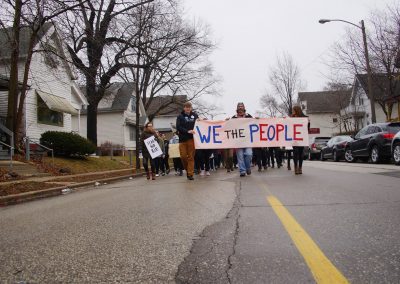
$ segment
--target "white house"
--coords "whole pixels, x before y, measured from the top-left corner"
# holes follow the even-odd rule
[[[151,120],[155,129],[161,132],[172,134],[171,132],[176,129],[176,121],[177,117],[183,110],[183,105],[187,100],[187,96],[183,95],[176,95],[174,96],[160,96],[154,97],[147,108],[146,112],[149,120]]]
[[[310,126],[316,133],[314,135],[330,137],[337,133],[345,131],[341,121],[339,113],[340,113],[341,106],[347,105],[352,91],[323,91],[319,92],[298,92],[299,101],[304,113],[309,116],[310,122]]]
[[[134,83],[113,83],[108,87],[102,100],[99,102],[97,116],[97,146],[108,144],[117,145],[126,150],[136,150],[136,106],[135,87]],[[73,118],[73,130],[77,132],[83,137],[87,137],[87,110],[83,109],[81,112],[80,126],[79,124],[79,120]],[[139,106],[140,119],[139,123],[142,127],[146,119],[146,114],[141,100]]]
[[[355,76],[350,100],[346,106],[341,111],[341,115],[353,125],[356,130],[360,129],[372,123],[371,106],[369,95],[367,91],[368,87],[367,74],[360,74]],[[375,102],[375,108],[376,122],[386,122],[387,120],[386,115],[381,105],[384,102],[393,102],[392,113],[392,118],[395,120],[399,120],[400,116],[400,107],[399,103],[400,99],[400,81],[394,79],[391,82],[385,74],[374,74],[372,80],[372,85]]]
[[[44,25],[36,40],[30,69],[28,82],[29,88],[26,94],[24,106],[23,129],[24,135],[32,139],[39,139],[42,133],[49,130],[57,131],[72,132],[72,117],[79,121],[80,119],[79,110],[85,105],[87,105],[87,101],[75,82],[76,77],[72,68],[67,61],[60,58],[69,58],[67,53],[54,25],[50,23]],[[5,30],[0,30],[0,70],[3,80],[9,79],[10,64],[10,44]],[[29,41],[31,34],[30,28],[22,28],[20,33],[20,51],[19,74],[19,81],[22,81]],[[7,114],[8,92],[4,90],[0,92],[0,118],[3,122]]]

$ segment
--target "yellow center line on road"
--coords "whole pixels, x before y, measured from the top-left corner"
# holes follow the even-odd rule
[[[267,200],[278,217],[306,262],[312,273],[317,283],[349,283],[347,279],[342,274],[323,253],[318,246],[284,206],[276,197],[270,195],[267,196]]]

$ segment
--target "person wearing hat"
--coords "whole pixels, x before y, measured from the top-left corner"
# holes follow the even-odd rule
[[[240,177],[243,177],[251,174],[251,162],[253,153],[252,152],[252,148],[239,148],[237,149],[236,150],[236,154],[240,172]],[[236,114],[232,117],[233,119],[248,118],[252,118],[251,114],[246,113],[246,110],[243,102],[239,102],[237,105]]]
[[[194,162],[195,148],[194,143],[193,134],[195,134],[194,127],[195,123],[198,118],[198,115],[192,111],[192,106],[191,102],[186,102],[183,106],[183,110],[177,118],[176,125],[179,137],[179,149],[182,162],[183,166],[187,173],[187,180],[193,180],[194,170]]]

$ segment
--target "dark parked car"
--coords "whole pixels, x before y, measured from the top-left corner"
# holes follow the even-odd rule
[[[400,165],[400,130],[394,137],[392,143],[392,157],[396,165]]]
[[[369,125],[360,130],[354,138],[354,141],[347,144],[346,148],[345,157],[346,161],[353,162],[358,159],[365,161],[371,160],[372,163],[377,163],[390,160],[391,156],[391,144],[394,137],[397,132],[400,131],[400,122],[394,122],[392,123],[378,123]]]
[[[340,160],[340,159],[344,159],[345,150],[348,143],[353,141],[353,140],[350,136],[344,135],[340,135],[342,136],[335,136],[333,137],[328,141],[326,146],[322,148],[320,158],[321,160],[332,159],[336,162]]]
[[[320,157],[320,152],[322,148],[326,146],[326,144],[330,139],[332,137],[322,137],[319,136],[315,137],[311,137],[309,141],[309,146],[304,148],[304,155],[306,159],[312,160]]]

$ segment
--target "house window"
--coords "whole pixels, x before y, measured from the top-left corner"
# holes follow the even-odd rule
[[[338,121],[338,119],[337,118],[333,118],[333,123],[337,123]]]
[[[359,105],[363,105],[363,98],[359,98]]]
[[[135,113],[136,111],[136,97],[134,96],[132,96],[131,105],[131,111]]]
[[[63,113],[55,111],[49,109],[45,102],[39,97],[41,96],[37,96],[37,113],[38,123],[57,126],[63,127]]]
[[[135,126],[131,125],[130,124],[129,129],[130,141],[135,141],[136,139],[136,130]]]

